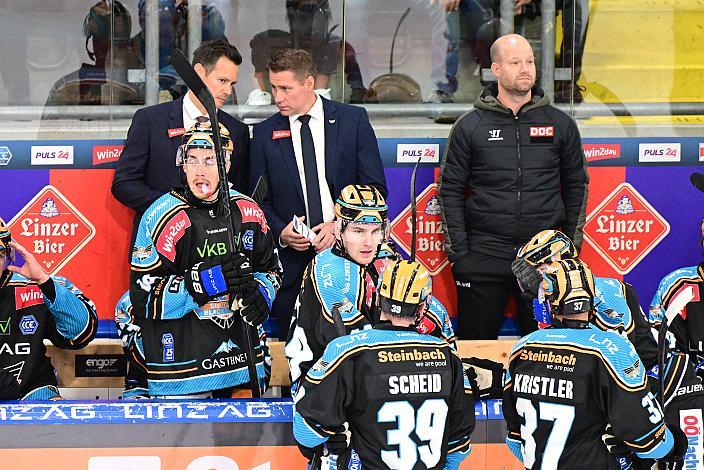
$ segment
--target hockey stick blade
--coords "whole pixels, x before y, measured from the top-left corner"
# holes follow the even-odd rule
[[[251,197],[259,206],[262,202],[264,197],[268,191],[268,181],[265,175],[261,175],[258,180],[252,193]]]
[[[690,175],[690,180],[693,186],[703,192],[704,192],[704,173],[696,172]]]
[[[414,166],[411,177],[410,188],[411,219],[412,228],[411,226],[411,251],[410,255],[412,263],[416,261],[417,229],[417,214],[416,191],[416,178],[417,170],[421,161],[422,155],[418,157],[418,158]]]
[[[217,111],[214,99],[209,90],[195,71],[193,67],[180,49],[176,48],[172,51],[171,58],[171,64],[190,90],[198,99],[204,107],[212,122],[217,122]]]

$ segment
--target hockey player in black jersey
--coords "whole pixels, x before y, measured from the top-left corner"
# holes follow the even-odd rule
[[[44,400],[61,398],[58,390],[56,373],[46,352],[45,339],[50,340],[55,346],[65,349],[80,349],[87,345],[95,335],[98,320],[94,305],[83,293],[64,277],[48,275],[29,251],[11,240],[10,230],[0,218],[0,400]],[[20,253],[26,262],[21,267],[12,265],[15,252]]]
[[[332,454],[339,454],[343,468],[348,468],[344,457],[346,448],[350,445],[358,452],[363,469],[455,469],[470,452],[470,436],[475,426],[474,409],[471,389],[456,351],[440,338],[418,333],[416,326],[426,310],[432,287],[429,273],[418,262],[394,261],[383,272],[379,293],[380,321],[372,328],[334,339],[326,348],[322,356],[308,372],[295,398],[294,435],[301,445],[312,448],[325,443]]]
[[[379,315],[375,300],[378,276],[388,261],[397,257],[384,242],[387,234],[388,210],[385,199],[375,187],[364,185],[349,185],[343,189],[335,204],[336,228],[336,243],[332,248],[319,253],[307,267],[286,343],[285,352],[288,359],[294,394],[298,383],[316,361],[320,358],[326,345],[334,338],[364,328],[369,328],[378,321]],[[419,331],[439,337],[454,345],[454,335],[447,311],[439,301],[432,299],[428,306],[428,312],[419,325]]]
[[[648,321],[640,306],[636,292],[631,285],[617,279],[594,276],[596,312],[589,320],[601,329],[623,332],[635,347],[646,369],[650,370],[657,365],[657,345],[651,333]],[[536,269],[556,260],[578,258],[578,252],[571,240],[562,232],[555,230],[545,230],[537,234],[520,248],[512,268],[526,296],[535,299],[541,278]]]
[[[602,469],[621,468],[602,441],[602,435],[609,423],[612,436],[608,442],[615,440],[642,459],[680,460],[687,446],[686,438],[678,427],[666,425],[661,407],[647,386],[645,370],[632,344],[623,336],[613,331],[602,331],[588,320],[595,312],[595,288],[591,270],[577,258],[552,262],[543,272],[540,287],[549,307],[548,326],[524,337],[515,345],[511,353],[504,388],[503,412],[508,428],[507,445],[528,469]]]
[[[631,285],[612,278],[594,277],[595,289],[595,314],[589,319],[594,325],[603,330],[615,331],[626,335],[635,348],[647,372],[651,391],[659,398],[659,376],[657,368],[657,345],[648,321],[641,309],[635,292]],[[686,428],[683,417],[692,412],[698,415],[704,407],[704,386],[695,373],[693,364],[689,363],[685,354],[681,352],[667,356],[663,373],[663,403],[667,423]],[[526,293],[535,292],[536,287],[534,279],[540,279],[535,268],[539,269],[554,260],[576,258],[577,251],[570,239],[559,231],[549,230],[538,233],[518,251],[518,259],[514,266],[518,278],[522,286],[535,286],[526,289]],[[668,301],[684,286],[692,282],[692,278],[682,274],[693,270],[686,268],[665,278],[655,298],[664,298]],[[650,322],[658,327],[664,311],[658,302],[655,308],[651,303]],[[675,323],[677,331],[682,331],[683,319],[679,316]],[[687,309],[697,309],[696,303],[689,303]],[[667,290],[664,285],[676,286]]]
[[[197,124],[184,135],[177,156],[177,164],[182,167],[182,188],[174,190],[155,201],[141,218],[132,255],[130,291],[133,318],[140,330],[147,369],[149,395],[154,396],[175,396],[211,393],[215,396],[229,396],[233,387],[246,388],[249,381],[247,366],[250,359],[244,349],[248,329],[242,322],[257,327],[267,319],[277,289],[281,270],[272,235],[263,212],[253,200],[233,190],[229,194],[234,233],[228,235],[228,224],[218,200],[219,179],[212,130],[207,122]],[[266,375],[263,345],[258,337],[252,334],[257,374],[261,383]],[[220,131],[228,165],[233,146],[226,129],[221,124]],[[236,252],[230,252],[228,236],[234,236]]]

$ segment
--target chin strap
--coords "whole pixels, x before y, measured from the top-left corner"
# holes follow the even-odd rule
[[[590,328],[590,322],[587,320],[579,320],[564,318],[561,320],[553,317],[551,325],[552,327],[561,328],[581,329],[585,329]]]

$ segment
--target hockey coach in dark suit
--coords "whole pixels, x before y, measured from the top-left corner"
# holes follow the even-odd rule
[[[183,134],[198,121],[208,117],[205,109],[190,90],[186,95],[174,101],[143,108],[136,112],[127,135],[124,149],[117,164],[112,185],[112,193],[118,201],[136,211],[130,247],[134,243],[136,228],[143,213],[154,201],[174,187],[182,184],[176,164],[176,152]],[[213,95],[217,109],[221,108],[229,98],[236,82],[242,58],[237,49],[226,41],[221,39],[207,42],[194,51],[193,60],[194,68]],[[250,141],[248,126],[219,109],[218,120],[229,130],[234,146],[231,167],[228,178],[236,190],[248,194],[249,153]]]
[[[315,66],[311,56],[305,50],[287,49],[274,54],[269,64],[269,74],[274,100],[280,112],[254,126],[251,154],[250,186],[262,175],[267,175],[269,192],[261,205],[279,246],[279,254],[284,270],[283,282],[271,311],[278,319],[280,337],[285,338],[305,267],[316,253],[331,247],[334,242],[334,202],[342,189],[349,184],[374,184],[386,197],[386,182],[376,138],[365,109],[324,99],[315,93]],[[317,234],[312,242],[294,230],[292,221],[294,215],[300,217]]]

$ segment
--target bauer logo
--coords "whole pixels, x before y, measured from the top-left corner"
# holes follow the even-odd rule
[[[583,149],[587,162],[611,159],[616,159],[620,158],[621,152],[620,144],[583,144]]]
[[[119,159],[124,148],[124,145],[94,145],[93,148],[93,165],[97,165],[111,162],[115,162]]]
[[[421,163],[438,163],[440,151],[439,148],[439,144],[429,144],[397,144],[397,163],[416,163],[420,157]]]
[[[441,211],[437,195],[437,184],[431,184],[416,198],[418,218],[416,232],[416,259],[429,271],[431,275],[435,275],[443,269],[449,262],[444,249],[444,238],[441,220]],[[391,236],[407,253],[411,253],[412,233],[412,216],[410,203],[393,221],[390,226]]]
[[[13,238],[31,252],[43,268],[51,275],[55,274],[73,258],[95,235],[96,231],[94,227],[71,203],[67,198],[54,187],[49,185],[44,187],[24,208],[19,211],[9,223]]]
[[[680,411],[680,427],[686,436],[688,441],[687,450],[684,457],[684,469],[704,469],[703,457],[704,447],[703,439],[704,439],[702,416],[702,409],[686,409]]]
[[[31,165],[72,165],[74,161],[74,155],[73,146],[31,146]]]
[[[672,162],[679,162],[681,159],[681,143],[641,143],[639,146],[639,162],[649,163]]]
[[[609,264],[620,274],[624,275],[631,271],[669,232],[670,228],[668,223],[629,183],[622,183],[589,214],[584,229],[584,237]]]

